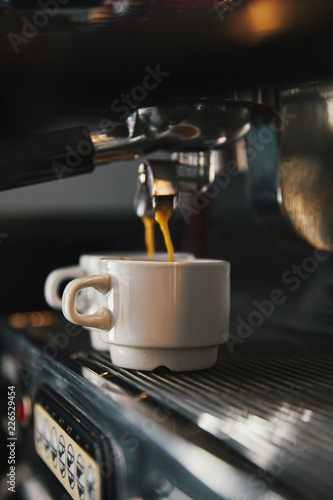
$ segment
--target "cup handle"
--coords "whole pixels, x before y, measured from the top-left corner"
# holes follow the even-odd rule
[[[48,276],[45,282],[44,289],[44,295],[45,299],[49,306],[61,310],[62,308],[62,300],[59,294],[59,288],[62,281],[85,276],[85,271],[79,266],[70,266],[53,270]]]
[[[75,279],[68,284],[64,291],[62,301],[62,307],[63,313],[67,320],[79,325],[91,328],[96,328],[104,330],[110,330],[112,322],[112,314],[106,307],[96,313],[91,315],[83,315],[76,310],[75,303],[77,295],[82,289],[92,287],[103,294],[107,294],[111,289],[111,278],[106,274],[101,274],[99,275],[86,276],[84,277]]]

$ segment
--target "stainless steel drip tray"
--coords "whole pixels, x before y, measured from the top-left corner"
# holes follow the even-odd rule
[[[150,372],[130,371],[113,366],[107,355],[96,353],[81,357],[80,361],[112,375],[120,381],[148,394],[152,398],[190,420],[232,448],[262,470],[263,480],[266,484],[277,479],[307,499],[332,498],[333,442],[333,348],[330,337],[260,329],[250,338],[237,340],[222,347],[218,364],[214,368],[193,372],[173,372],[163,368]]]

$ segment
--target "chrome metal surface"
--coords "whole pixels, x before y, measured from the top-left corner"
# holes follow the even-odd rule
[[[280,188],[279,192],[283,209],[290,219],[293,226],[301,235],[315,247],[325,250],[333,251],[333,170],[332,166],[333,148],[333,88],[325,89],[315,86],[311,88],[301,88],[289,95],[286,91],[283,95],[282,108],[284,116],[292,117],[289,124],[283,130],[281,139]]]
[[[263,105],[256,105],[251,102],[247,102],[227,100],[214,102],[202,100],[204,101],[191,102],[179,104],[141,108],[127,118],[125,125],[114,124],[107,130],[95,130],[91,132],[91,137],[95,151],[95,164],[106,164],[121,159],[129,159],[138,157],[154,150],[164,150],[174,152],[201,152],[220,148],[227,143],[244,137],[249,131],[252,125],[258,121],[268,121],[271,114],[270,108]],[[124,134],[124,128],[127,122],[127,133]],[[117,133],[121,128],[121,134]]]
[[[179,155],[182,162],[166,160],[150,160],[143,163],[139,166],[138,173],[138,178],[137,191],[134,202],[135,209],[138,216],[152,216],[156,207],[156,199],[159,197],[172,196],[174,209],[177,206],[180,192],[189,192],[202,189],[210,183],[214,181],[215,175],[217,150],[210,152],[203,152]],[[187,158],[190,163],[185,163]]]
[[[251,187],[253,199],[256,209],[272,232],[284,235],[291,235],[321,250],[333,251],[333,170],[331,161],[333,154],[333,97],[332,85],[313,85],[284,90],[281,94],[281,110],[280,123],[272,122],[267,126],[259,126],[251,130],[248,141]]]
[[[138,175],[138,185],[134,203],[137,214],[151,216],[155,198],[159,196],[174,196],[173,206],[177,206],[179,191],[189,191],[200,190],[213,181],[221,159],[219,153],[222,148],[234,141],[242,140],[257,122],[266,123],[272,115],[269,107],[251,102],[231,100],[224,100],[216,102],[203,100],[196,102],[189,102],[142,108],[129,115],[125,122],[111,124],[108,130],[97,130],[90,133],[95,153],[94,161],[97,166],[116,161],[137,158],[156,150],[164,150],[172,152],[176,161],[152,160],[140,165]]]
[[[47,386],[57,393],[62,402],[67,401],[72,415],[80,423],[76,411],[99,427],[100,432],[112,447],[115,457],[113,461],[104,463],[107,471],[110,466],[115,478],[116,499],[142,498],[148,500],[156,500],[160,498],[202,500],[232,500],[238,499],[258,500],[257,488],[252,484],[257,477],[257,469],[250,462],[231,450],[227,443],[222,442],[192,423],[191,419],[182,417],[180,412],[174,412],[171,405],[161,404],[141,388],[142,384],[133,384],[126,371],[122,372],[114,368],[106,358],[90,353],[87,332],[80,331],[78,337],[72,335],[70,343],[60,347],[59,335],[63,338],[67,325],[63,321],[50,327],[40,328],[33,327],[13,329],[1,323],[0,345],[14,361],[17,371],[15,382],[17,394],[29,392],[34,399],[42,387]],[[262,500],[280,499],[299,500],[298,496],[275,480],[267,483],[262,493]],[[26,446],[31,466],[37,471],[40,467],[39,459],[33,451],[33,437],[26,432],[20,435],[20,447]],[[44,484],[49,489],[52,477],[45,475]],[[61,495],[54,493],[54,500],[58,500]],[[183,374],[174,377],[181,382]],[[52,349],[52,358],[46,354]],[[174,395],[170,392],[170,403]],[[15,343],[11,342],[15,334]],[[49,495],[53,497],[52,488]]]
[[[138,117],[144,128],[148,130],[151,137],[156,141],[158,148],[182,152],[205,151],[223,146],[227,142],[242,138],[250,129],[252,124],[261,116],[270,113],[264,106],[256,106],[251,103],[244,103],[236,101],[212,102],[203,100],[202,102],[177,104],[173,105],[138,109]]]
[[[181,153],[173,155],[177,158],[177,174],[179,181],[181,191],[189,191],[200,190],[215,180],[215,174],[218,170],[221,151],[219,150],[213,150],[211,151],[191,153]]]
[[[332,344],[329,337],[296,336],[289,332],[263,331],[257,340],[249,339],[235,353],[222,350],[219,364],[214,368],[200,372],[184,373],[174,373],[161,369],[150,373],[124,370],[111,365],[107,357],[100,354],[91,354],[88,359],[90,364],[138,390],[143,391],[159,402],[187,418],[262,469],[266,475],[263,479],[266,483],[280,481],[290,486],[301,499],[330,499],[333,483],[331,473],[333,466],[332,448],[333,444],[333,353]],[[87,362],[83,356],[81,363]]]
[[[152,203],[152,199],[149,192],[147,185],[139,180],[138,181],[136,194],[134,200],[134,205],[135,211],[138,217],[144,217],[142,216],[150,217],[154,217],[154,211]]]
[[[176,168],[176,164],[173,162],[165,160],[153,160],[145,162],[144,167],[146,175],[146,181],[151,198],[162,196],[176,196],[178,193],[178,182]]]
[[[151,141],[143,134],[134,137],[129,135],[127,138],[110,136],[109,134],[103,131],[92,131],[90,134],[94,149],[95,154],[94,163],[97,165],[104,165],[115,161],[130,160],[144,154],[149,151],[152,146]]]

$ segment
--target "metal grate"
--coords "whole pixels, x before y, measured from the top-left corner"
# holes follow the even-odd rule
[[[159,402],[174,410],[231,447],[266,472],[266,481],[273,481],[277,478],[308,499],[332,498],[333,480],[331,476],[333,468],[333,346],[330,338],[300,338],[280,333],[251,339],[232,354],[224,347],[218,365],[208,370],[193,372],[174,372],[161,368],[151,372],[132,371],[114,367],[105,354],[91,353],[89,361],[136,389],[145,392]]]

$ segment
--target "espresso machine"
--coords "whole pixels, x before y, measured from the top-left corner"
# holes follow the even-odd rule
[[[92,213],[82,192],[80,211],[59,214],[21,211],[9,217],[0,215],[1,297],[0,355],[2,412],[2,440],[0,497],[27,500],[149,500],[158,499],[181,500],[314,500],[332,498],[333,402],[331,384],[333,373],[333,168],[333,68],[328,53],[333,44],[333,7],[328,0],[260,0],[186,1],[7,0],[0,2],[0,66],[2,93],[0,195],[23,194],[29,185],[66,185],[74,176],[92,179],[101,168],[131,173],[133,208],[130,214]],[[169,224],[176,251],[190,252],[199,257],[225,259],[231,263],[231,317],[229,339],[220,349],[218,363],[212,369],[190,372],[173,372],[161,366],[150,373],[114,367],[107,353],[91,349],[88,333],[48,307],[43,296],[44,279],[52,269],[77,262],[80,254],[101,251],[143,251],[144,243],[141,216],[152,215],[164,197],[171,199],[174,212]],[[106,187],[111,199],[119,188],[117,183]],[[163,251],[163,242],[157,233],[157,248]],[[54,202],[61,207],[62,196]]]

